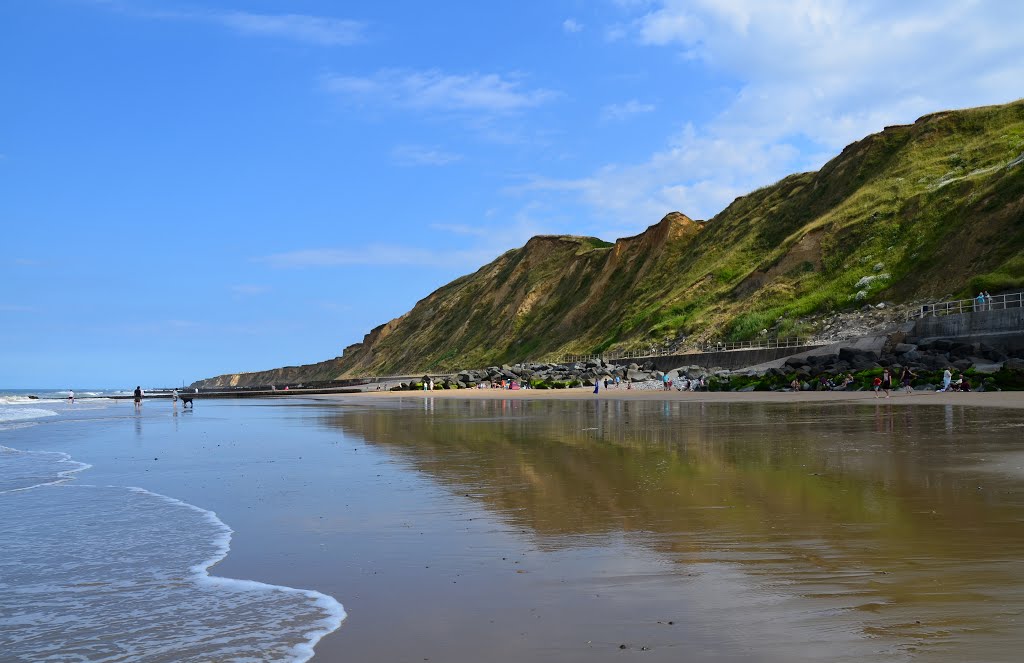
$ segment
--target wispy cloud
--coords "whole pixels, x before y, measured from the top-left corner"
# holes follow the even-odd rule
[[[188,9],[160,10],[143,7],[120,0],[92,0],[92,4],[121,14],[151,20],[204,22],[218,24],[242,35],[291,39],[311,44],[327,46],[345,46],[364,42],[368,25],[362,21],[332,17],[298,14],[266,14],[238,11],[216,11],[201,9]]]
[[[304,268],[372,265],[377,266],[446,266],[459,265],[466,266],[478,264],[481,257],[480,252],[475,250],[433,250],[424,248],[396,245],[383,245],[380,244],[357,248],[319,248],[299,250],[275,254],[254,259],[275,268]]]
[[[429,227],[435,231],[449,233],[464,239],[451,239],[440,243],[445,249],[437,249],[397,244],[375,244],[357,247],[323,247],[291,251],[255,258],[253,260],[278,269],[324,268],[356,266],[420,266],[450,269],[475,269],[493,260],[506,251],[521,246],[531,237],[538,234],[565,231],[574,227],[576,221],[568,215],[562,218],[559,211],[542,203],[530,202],[513,211],[491,215],[485,212],[477,223],[432,223]]]
[[[258,14],[245,12],[207,13],[208,18],[240,33],[255,36],[282,37],[326,46],[350,45],[365,41],[366,24],[360,21],[298,14]]]
[[[667,148],[654,154],[644,162],[632,164],[606,164],[589,176],[572,179],[533,178],[521,185],[508,189],[510,193],[542,191],[572,195],[607,217],[618,220],[609,230],[615,234],[627,234],[651,224],[669,211],[680,210],[696,218],[705,218],[720,210],[733,199],[761,185],[765,173],[778,172],[790,166],[797,158],[797,150],[789,145],[767,146],[753,138],[746,141],[704,135],[691,125],[673,137]]]
[[[612,104],[604,106],[601,110],[601,118],[605,121],[616,121],[623,120],[636,115],[655,111],[656,107],[652,104],[647,104],[639,102],[638,100],[633,99],[621,104]]]
[[[537,107],[555,98],[558,93],[545,89],[527,89],[518,75],[505,76],[497,74],[448,74],[435,69],[420,71],[387,69],[367,77],[332,74],[323,77],[322,84],[326,90],[346,100],[361,104],[375,104],[421,111],[462,111],[496,113],[508,113]]]
[[[562,22],[562,27],[565,32],[570,34],[575,33],[581,32],[584,28],[584,26],[573,18],[569,18]]]
[[[406,166],[440,166],[450,164],[462,160],[463,155],[445,151],[437,148],[414,145],[400,145],[393,149],[391,155],[394,162],[399,165]]]

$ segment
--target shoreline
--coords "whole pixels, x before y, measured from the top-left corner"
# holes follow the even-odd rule
[[[1016,391],[986,392],[934,392],[892,393],[889,398],[875,398],[871,391],[847,392],[824,391],[819,392],[692,392],[614,389],[603,390],[598,394],[593,394],[590,387],[559,390],[526,390],[478,389],[388,392],[364,392],[356,394],[319,394],[305,397],[320,401],[332,401],[414,399],[440,398],[445,399],[484,400],[512,399],[517,400],[612,400],[681,401],[701,403],[839,403],[921,405],[958,405],[999,408],[1024,409],[1024,392]]]

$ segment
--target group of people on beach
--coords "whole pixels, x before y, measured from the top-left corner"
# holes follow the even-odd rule
[[[948,366],[943,373],[943,384],[942,388],[938,389],[936,393],[953,391],[964,392],[968,392],[972,391],[969,379],[966,375],[954,374]]]
[[[477,385],[477,389],[500,389],[511,390],[530,389],[529,380],[520,381],[516,380],[500,379],[502,380],[488,381],[482,382]]]
[[[816,386],[816,391],[845,391],[855,380],[852,375],[848,374],[832,377],[824,374],[818,377],[818,382]],[[803,386],[799,378],[794,378],[790,384],[792,391],[801,391]]]
[[[698,391],[706,389],[706,383],[703,376],[693,378],[683,377],[677,382],[672,379],[670,375],[666,373],[662,376],[663,390],[670,391],[674,388],[678,391],[684,392],[691,391]]]
[[[193,400],[190,396],[183,399],[179,396],[179,391],[175,388],[171,392],[171,399],[173,407],[176,411],[179,400],[183,400],[185,408],[186,407],[190,406]],[[142,387],[137,385],[133,393],[133,400],[136,411],[141,411],[142,401],[145,396],[144,391],[140,388]],[[198,388],[195,393],[198,393]]]
[[[969,379],[966,375],[954,374],[951,368],[947,367],[943,373],[943,384],[941,388],[937,389],[936,393],[954,391],[971,392],[971,385]],[[876,399],[881,394],[888,398],[893,387],[891,373],[887,367],[880,376],[874,378],[872,386]],[[900,382],[903,389],[906,393],[913,393],[912,379],[918,376],[906,365],[900,372]]]

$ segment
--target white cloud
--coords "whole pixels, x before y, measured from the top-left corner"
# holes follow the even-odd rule
[[[601,110],[601,118],[606,121],[612,121],[623,120],[635,115],[653,112],[657,108],[652,104],[645,104],[633,99],[621,104],[612,104],[604,106]]]
[[[696,0],[689,2],[666,0],[656,9],[638,18],[634,25],[638,42],[678,48],[713,71],[744,81],[733,101],[708,128],[716,133],[737,132],[760,135],[767,141],[798,135],[831,148],[839,148],[888,124],[911,121],[922,114],[947,108],[1011,101],[1020,89],[1005,86],[1006,80],[1024,80],[1024,60],[1018,56],[1017,32],[1024,21],[1024,5],[1008,4],[998,6],[967,0],[942,3],[833,0],[803,0],[799,2],[766,2],[759,0]]]
[[[640,229],[674,208],[697,218],[717,213],[735,197],[794,172],[816,168],[844,146],[890,124],[907,123],[924,114],[945,109],[1008,102],[1021,95],[1019,81],[1024,80],[1024,59],[1019,56],[1019,31],[1024,22],[1024,4],[953,0],[942,3],[911,0],[897,4],[880,0],[662,0],[655,2],[618,0],[623,10],[633,12],[633,19],[608,28],[608,39],[632,39],[637,46],[673,50],[689,64],[732,82],[735,92],[711,119],[671,137],[665,147],[638,163],[606,164],[588,176],[571,179],[535,178],[517,190],[545,191],[576,197],[616,226]],[[601,116],[612,120],[624,107],[606,107]]]
[[[332,46],[339,45],[350,45],[364,41],[366,24],[360,21],[296,14],[257,14],[245,12],[209,13],[209,18],[243,34],[258,36],[283,37],[316,44]]]
[[[435,148],[416,145],[400,145],[392,149],[392,158],[398,165],[407,166],[442,166],[460,161],[463,157],[462,155]]]
[[[429,242],[446,248],[438,249],[396,244],[374,244],[357,247],[323,247],[285,252],[253,259],[270,267],[282,269],[325,268],[356,266],[402,266],[473,270],[493,260],[510,249],[521,247],[533,236],[544,233],[567,232],[578,227],[578,221],[557,208],[532,201],[513,211],[491,214],[489,209],[472,223],[433,223],[428,226],[437,233],[446,233],[456,236],[446,241],[433,237]]]
[[[584,26],[573,18],[567,18],[562,24],[562,29],[567,33],[577,33],[581,32],[584,28]]]
[[[781,144],[768,147],[756,141],[742,142],[702,135],[691,125],[674,137],[666,149],[637,164],[607,164],[586,178],[562,180],[535,178],[510,192],[547,191],[574,194],[591,207],[616,221],[607,232],[621,236],[654,223],[669,211],[679,210],[694,218],[708,218],[738,196],[760,186],[762,173],[783,170],[796,158],[797,150],[791,146]]]
[[[255,259],[276,268],[302,268],[370,265],[379,266],[425,266],[478,265],[481,257],[477,251],[444,250],[440,251],[423,248],[397,245],[372,245],[358,248],[316,248],[279,253]]]
[[[378,104],[413,110],[462,111],[479,111],[491,113],[509,113],[539,106],[558,96],[556,92],[544,89],[525,89],[517,75],[507,77],[496,74],[448,74],[435,69],[422,71],[383,70],[370,77],[362,77],[332,74],[323,77],[322,82],[325,89],[353,102]]]
[[[240,11],[223,12],[203,10],[159,10],[146,8],[121,0],[91,0],[92,4],[121,14],[143,19],[171,21],[190,21],[215,23],[244,35],[285,38],[325,46],[351,45],[364,41],[367,24],[362,21],[300,14],[262,14]]]

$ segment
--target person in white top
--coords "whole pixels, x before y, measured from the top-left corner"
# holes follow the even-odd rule
[[[947,367],[943,374],[943,387],[940,391],[944,392],[949,391],[952,379],[951,370]]]

